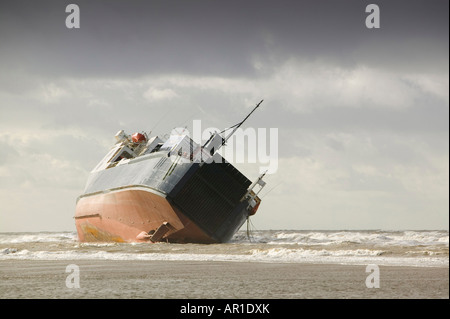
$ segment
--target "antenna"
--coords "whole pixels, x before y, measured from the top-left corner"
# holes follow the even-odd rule
[[[250,116],[260,105],[263,101],[262,99],[244,119],[240,122],[222,131],[223,132],[215,133],[211,134],[210,138],[206,141],[202,147],[203,148],[207,151],[209,151],[211,156],[222,146],[226,144],[227,141],[234,133]],[[224,138],[220,135],[225,132],[229,129],[230,129],[233,128],[232,132],[228,134],[228,136]]]
[[[166,117],[169,113],[173,111],[173,109],[170,109],[162,115],[156,123],[151,129],[149,134],[151,134],[152,131],[156,129],[156,127],[160,124],[164,117]]]
[[[234,128],[232,132],[225,138],[223,139],[222,144],[223,145],[225,145],[227,141],[241,125],[247,120],[250,116],[260,105],[264,100],[261,100],[253,109],[240,123],[238,123],[231,127],[229,128]],[[225,131],[219,132],[221,133],[225,132],[227,129],[223,130]]]

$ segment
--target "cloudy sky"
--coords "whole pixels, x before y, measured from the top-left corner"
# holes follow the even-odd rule
[[[122,128],[129,133],[145,131],[163,135],[175,127],[186,126],[190,129],[194,120],[201,120],[204,127],[224,128],[238,122],[263,98],[264,102],[246,123],[246,128],[278,128],[278,170],[266,178],[267,186],[261,193],[264,201],[251,223],[259,229],[449,229],[449,6],[447,0],[408,1],[333,1],[301,0],[153,1],[40,1],[1,0],[0,5],[0,200],[0,231],[44,231],[75,230],[73,217],[77,195],[82,193],[89,172],[113,145],[115,133]],[[80,29],[67,29],[65,7],[74,2],[80,7]],[[380,29],[366,28],[366,5],[376,3],[380,9]],[[251,179],[258,177],[259,164],[239,163],[237,167]]]

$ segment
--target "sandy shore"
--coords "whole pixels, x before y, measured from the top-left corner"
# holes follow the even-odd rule
[[[366,288],[366,266],[332,265],[225,262],[123,261],[81,260],[71,261],[49,261],[11,260],[0,262],[0,298],[92,298],[175,299],[296,299],[312,298],[325,299],[358,298],[368,299],[377,298],[391,299],[402,298],[449,298],[449,268],[389,267],[380,265],[380,288]],[[68,288],[65,279],[75,273],[65,271],[69,263],[79,266],[79,288]],[[69,277],[69,284],[76,281]]]

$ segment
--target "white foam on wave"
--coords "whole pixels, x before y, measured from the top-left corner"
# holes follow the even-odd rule
[[[320,250],[298,249],[274,248],[269,249],[255,249],[251,250],[252,256],[268,256],[276,258],[290,259],[298,257],[309,257],[332,256],[355,256],[359,257],[364,256],[379,256],[386,252],[378,250],[359,249],[353,250],[338,250],[332,251],[324,249]]]
[[[252,241],[257,243],[278,244],[288,245],[292,244],[311,245],[327,245],[344,243],[367,244],[405,246],[430,245],[449,245],[449,235],[448,231],[291,231],[288,230],[284,231],[257,231],[252,234]],[[74,232],[42,232],[40,233],[0,233],[0,244],[38,242],[42,243],[49,242],[77,242],[77,234]],[[247,238],[242,232],[238,232],[231,242],[237,243],[248,242]]]
[[[121,260],[214,261],[298,263],[361,264],[374,263],[378,264],[427,267],[428,266],[448,267],[448,231],[258,231],[253,234],[253,240],[249,242],[244,232],[239,232],[233,239],[230,244],[205,246],[166,244],[142,244],[132,243],[128,244],[106,243],[79,243],[75,232],[41,233],[0,233],[0,260],[22,259],[27,260]],[[44,243],[38,245],[32,243]]]
[[[448,231],[394,231],[390,232],[386,231],[309,231],[278,231],[269,234],[265,232],[254,232],[253,241],[275,245],[281,244],[288,245],[324,245],[322,246],[346,243],[392,246],[443,245],[449,246],[449,238]]]
[[[245,254],[217,254],[169,253],[138,253],[116,252],[112,253],[107,251],[81,252],[76,250],[60,251],[29,251],[25,249],[2,255],[0,253],[0,260],[9,260],[13,259],[26,260],[102,260],[145,261],[216,261],[249,262],[288,263],[338,264],[355,265],[364,265],[371,264],[397,266],[436,267],[449,267],[449,257],[389,257],[383,256],[383,251],[362,249],[354,250],[339,250],[335,251],[323,250],[296,249],[278,248],[270,248],[268,249],[251,249]]]
[[[77,237],[76,233],[72,232],[42,232],[38,233],[0,233],[0,244],[8,244],[31,243],[45,243],[58,242],[56,243],[64,242],[68,242],[76,241]]]

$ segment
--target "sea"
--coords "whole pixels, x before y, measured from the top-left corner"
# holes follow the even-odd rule
[[[81,260],[142,261],[200,261],[268,263],[305,264],[377,265],[415,267],[449,267],[449,232],[445,230],[404,230],[400,231],[366,230],[256,230],[249,233],[245,231],[238,231],[229,243],[221,244],[206,244],[140,243],[109,243],[105,242],[79,243],[76,232],[71,231],[53,232],[26,232],[0,233],[0,261],[15,260],[45,260],[49,261],[62,260],[72,261]]]

